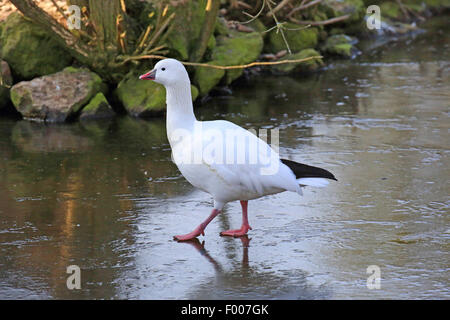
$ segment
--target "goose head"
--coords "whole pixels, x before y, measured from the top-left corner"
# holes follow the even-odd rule
[[[144,80],[152,80],[165,86],[166,87],[171,87],[175,86],[179,84],[190,84],[189,76],[185,68],[182,63],[175,59],[167,58],[169,59],[160,60],[155,66],[152,70],[147,73],[140,76],[139,79]]]

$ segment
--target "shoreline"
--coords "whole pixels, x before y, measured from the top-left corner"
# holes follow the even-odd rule
[[[302,59],[314,56],[322,56],[322,58],[311,60],[305,63],[292,63],[266,67],[262,66],[235,70],[221,70],[206,68],[187,68],[191,76],[193,97],[196,105],[202,104],[220,91],[230,90],[236,80],[243,76],[265,74],[282,75],[295,74],[306,75],[317,72],[326,72],[327,66],[336,61],[353,59],[358,56],[402,38],[408,37],[421,30],[420,26],[436,17],[448,15],[448,8],[426,8],[418,13],[412,14],[415,7],[397,8],[396,17],[392,8],[399,5],[392,2],[383,2],[380,6],[384,11],[387,3],[391,8],[388,17],[382,16],[381,30],[372,30],[364,29],[368,16],[363,17],[361,8],[353,23],[340,24],[328,28],[318,25],[293,29],[294,25],[287,22],[283,37],[276,34],[277,29],[267,32],[267,25],[256,19],[250,24],[242,24],[232,20],[232,14],[222,8],[215,24],[213,35],[208,43],[202,63],[215,64],[220,66],[245,64],[256,61],[274,61]],[[117,80],[106,79],[64,53],[64,49],[59,49],[57,43],[51,45],[56,49],[49,50],[37,57],[34,65],[22,70],[21,62],[28,63],[15,56],[15,52],[27,50],[26,41],[38,41],[33,47],[38,46],[46,35],[41,33],[33,34],[38,27],[17,14],[11,14],[10,19],[0,20],[0,44],[4,41],[3,55],[0,48],[0,60],[8,66],[1,69],[0,80],[0,116],[38,120],[45,122],[71,122],[80,119],[97,119],[114,116],[114,114],[128,114],[134,117],[145,118],[161,117],[165,112],[165,93],[157,84],[139,81],[136,73],[152,67],[145,60],[138,68],[131,67],[131,71],[118,76]],[[66,92],[54,96],[53,101],[68,100],[73,94],[70,83],[63,79],[68,76],[76,79],[92,79],[88,86],[81,80],[77,89],[83,92],[81,101],[67,101],[62,105],[49,108],[45,106],[49,97],[38,97],[36,92],[31,89],[37,85],[41,86],[37,92],[47,92],[49,96],[55,93],[56,88],[65,87]],[[180,42],[172,42],[169,56],[180,59],[185,49]],[[10,47],[17,37],[24,37],[22,47]],[[369,40],[373,38],[375,45],[363,48],[358,45]],[[89,70],[91,78],[83,76],[83,70]],[[38,1],[41,7],[48,5],[49,1]],[[230,19],[226,21],[223,16],[228,14]],[[55,17],[61,14],[55,9]],[[61,55],[65,55],[65,59],[57,59]],[[26,52],[23,56],[28,58],[30,54]],[[173,30],[169,28],[168,33],[173,34]]]

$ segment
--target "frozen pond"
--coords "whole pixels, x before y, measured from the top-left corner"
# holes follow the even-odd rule
[[[280,132],[280,152],[283,157],[329,169],[340,181],[324,189],[306,189],[303,197],[288,192],[249,202],[249,217],[252,230],[246,239],[219,237],[219,231],[241,226],[240,203],[231,203],[208,227],[199,242],[179,243],[172,240],[172,235],[189,232],[210,213],[212,203],[210,196],[190,186],[171,161],[164,119],[145,121],[125,117],[110,121],[51,126],[23,121],[0,120],[0,299],[80,298],[85,299],[352,299],[395,299],[450,298],[449,256],[450,234],[450,138],[450,48],[448,31],[442,27],[441,32],[434,30],[376,48],[353,61],[336,61],[324,72],[306,77],[254,77],[235,84],[232,95],[216,97],[195,110],[199,119],[227,119],[247,128],[278,128]],[[66,267],[77,264],[81,269],[81,290],[68,290]],[[366,267],[376,265],[381,273],[381,289],[368,290]]]

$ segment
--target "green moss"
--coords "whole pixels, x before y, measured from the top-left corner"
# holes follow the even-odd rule
[[[219,45],[212,55],[212,58],[219,61],[220,65],[235,65],[246,64],[255,61],[259,56],[263,47],[263,40],[259,33],[253,32],[255,33],[235,33],[233,38],[224,37],[219,39]],[[226,70],[225,81],[226,86],[242,75],[244,69]]]
[[[96,111],[100,108],[104,107],[108,107],[109,109],[109,104],[106,98],[103,94],[104,93],[98,92],[83,109],[83,113],[91,113]]]
[[[14,75],[18,79],[29,79],[38,76],[54,73],[62,69],[71,63],[72,57],[44,30],[31,22],[18,13],[11,13],[3,24],[2,33],[0,40],[0,56],[9,63]]]
[[[95,119],[112,117],[115,114],[103,93],[99,92],[94,96],[86,106],[82,109],[82,113],[79,120]]]
[[[217,18],[215,25],[214,34],[217,36],[221,35],[222,36],[228,36],[230,32],[230,30],[228,27],[224,18]]]
[[[344,21],[344,24],[350,24],[362,20],[366,13],[366,9],[367,7],[362,0],[323,0],[319,7],[321,9],[326,13],[329,18],[338,17],[344,15],[350,15],[350,17]]]
[[[21,100],[26,96],[22,94],[20,94],[19,95],[17,91],[12,89],[11,91],[10,89],[10,98],[14,105],[16,106],[21,104]],[[29,97],[30,102],[31,102],[31,98]]]
[[[335,46],[335,53],[342,56],[351,57],[352,55],[352,50],[353,46],[351,44],[347,43],[342,43],[344,44],[339,44]]]
[[[356,49],[355,49],[353,45],[354,39],[344,34],[339,34],[328,37],[325,42],[321,49],[321,50],[326,52],[330,54],[338,55],[346,57],[351,57]]]
[[[385,2],[380,5],[380,9],[382,17],[386,17],[395,19],[401,17],[402,12],[401,11],[397,3],[393,2]]]
[[[216,39],[216,46],[211,52],[212,61],[207,62],[210,64],[224,66],[239,65],[249,63],[256,60],[258,58],[263,46],[263,41],[261,35],[256,32],[248,33],[230,32],[231,37],[223,36],[218,36]],[[220,82],[225,75],[225,84],[229,84],[243,73],[243,69],[230,70],[226,71],[218,69],[208,68],[197,68],[194,79],[194,83],[196,83],[199,88],[200,95],[204,96]]]
[[[13,104],[16,108],[18,111],[20,106],[21,113],[25,113],[28,114],[32,109],[32,99],[31,92],[27,90],[16,90],[14,86],[13,86],[10,91],[10,98]]]
[[[215,60],[220,61],[221,65],[232,65],[246,63],[253,61],[257,59],[262,49],[263,43],[262,37],[257,32],[247,33],[233,32],[231,37],[224,37],[222,36],[217,38],[217,45],[212,54],[212,59]]]
[[[318,41],[318,30],[315,28],[308,28],[300,30],[292,30],[295,29],[299,29],[299,25],[291,23],[287,23],[283,26],[285,27],[284,33],[287,42],[292,52],[298,52],[304,49],[309,48],[313,48],[317,45]],[[265,51],[273,52],[275,53],[287,49],[286,45],[280,32],[278,33],[273,29],[269,34],[268,44]]]
[[[195,101],[199,95],[199,91],[196,86],[192,85],[191,86],[191,90],[192,100]]]
[[[251,22],[247,24],[246,25],[262,35],[264,37],[268,34],[265,32],[267,29],[263,23],[258,19],[256,19]]]
[[[227,85],[231,84],[231,83],[242,75],[244,71],[244,69],[235,69],[233,70],[227,70],[225,76],[224,80],[224,84]]]
[[[134,116],[142,116],[140,117],[150,116],[157,114],[165,110],[166,106],[166,95],[165,88],[156,82],[139,80],[137,75],[132,73],[128,75],[119,83],[115,93],[118,98],[122,103],[128,113]],[[198,97],[198,89],[191,85],[191,90],[193,101]]]
[[[216,40],[214,36],[215,35],[211,35],[210,39],[208,40],[207,49],[209,50],[213,50],[215,48],[216,44]]]
[[[108,89],[107,85],[106,85],[100,77],[100,76],[95,73],[90,71],[87,69],[85,69],[91,73],[91,79],[88,83],[88,85],[93,93],[98,92],[100,92],[99,91],[105,94],[107,93]],[[66,68],[62,71],[66,71],[67,68]]]
[[[201,0],[197,1],[186,1],[176,6],[176,15],[170,26],[168,31],[164,38],[166,43],[172,51],[174,57],[183,60],[188,60],[190,53],[196,45],[196,41],[199,37],[202,28],[205,15],[205,9],[207,0]]]
[[[64,72],[69,73],[78,73],[80,70],[80,68],[72,67],[74,66],[70,66],[65,68],[64,67]]]
[[[200,95],[204,96],[210,91],[218,84],[225,74],[224,70],[210,68],[204,67],[198,67],[195,73],[194,82],[198,87]],[[216,65],[221,65],[221,61],[210,61],[209,64]]]

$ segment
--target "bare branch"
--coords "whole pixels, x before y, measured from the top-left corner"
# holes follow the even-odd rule
[[[78,60],[83,63],[89,63],[90,57],[91,49],[77,38],[68,30],[60,24],[52,17],[39,7],[31,0],[10,0],[22,14],[44,28],[51,31],[55,39],[59,42]]]
[[[251,17],[251,19],[245,22],[241,22],[241,24],[247,24],[253,21],[259,17],[263,11],[265,6],[265,0],[263,0],[262,3],[261,9],[259,11],[255,16],[253,16],[248,13],[244,11],[243,10],[243,14],[247,15],[247,16]]]
[[[294,18],[289,18],[290,20],[291,21],[297,24],[306,25],[317,26],[326,25],[343,21],[349,18],[351,16],[349,15],[343,15],[345,16],[341,16],[333,18],[327,20],[319,21],[304,21],[298,20]]]
[[[315,0],[303,5],[304,1],[302,3],[299,7],[297,7],[290,11],[288,15],[287,16],[288,18],[292,16],[295,12],[299,11],[304,10],[311,7],[316,5],[322,2],[322,0]]]
[[[256,66],[267,66],[284,64],[293,63],[299,63],[322,58],[322,56],[312,56],[306,58],[300,59],[284,60],[269,62],[254,62],[247,64],[241,65],[227,66],[211,65],[213,64],[190,62],[180,62],[183,64],[189,66],[210,68],[223,70],[242,69],[248,68]],[[137,56],[129,57],[122,61],[122,65],[123,64],[130,61],[136,60],[151,59],[165,59],[168,57],[157,55],[143,55],[141,56]]]
[[[288,4],[291,0],[285,0],[281,1],[273,10],[273,13],[275,13],[282,9],[284,6]],[[271,14],[269,11],[266,15],[268,18]]]

